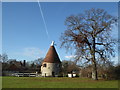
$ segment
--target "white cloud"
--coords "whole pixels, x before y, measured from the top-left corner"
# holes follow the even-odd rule
[[[45,54],[43,52],[43,51],[38,48],[34,47],[26,47],[28,48],[23,48],[21,52],[17,52],[13,54],[24,57],[27,57],[32,59],[36,59],[42,57],[41,55]]]
[[[77,56],[75,55],[68,55],[70,56],[65,56],[65,58],[69,59],[74,58]]]
[[[43,53],[39,48],[24,48],[24,50],[23,55],[28,56],[37,57],[41,56],[39,55]]]

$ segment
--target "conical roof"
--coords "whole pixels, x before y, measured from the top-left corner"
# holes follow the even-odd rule
[[[61,63],[61,62],[58,55],[54,46],[54,42],[53,41],[49,49],[43,62],[56,63]]]

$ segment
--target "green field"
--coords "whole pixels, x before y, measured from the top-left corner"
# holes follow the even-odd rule
[[[116,80],[109,81],[101,80],[95,81],[88,78],[76,78],[60,77],[45,77],[47,78],[41,77],[2,77],[2,87],[5,88],[118,88],[118,81]]]

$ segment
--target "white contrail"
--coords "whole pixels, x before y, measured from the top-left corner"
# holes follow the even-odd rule
[[[42,11],[41,4],[40,5],[39,0],[38,1],[39,8],[43,21],[45,27],[46,33],[49,39],[49,37],[48,31],[47,27],[44,16]]]

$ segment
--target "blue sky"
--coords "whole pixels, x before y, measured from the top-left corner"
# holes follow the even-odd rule
[[[10,3],[6,2],[5,4],[5,1],[2,5],[2,32],[3,38],[2,45],[3,43],[2,51],[3,53],[7,53],[9,57],[10,58],[20,60],[33,60],[39,58],[37,57],[42,57],[44,58],[50,46],[52,40],[54,40],[57,45],[55,46],[61,60],[68,59],[73,56],[71,53],[66,53],[66,51],[63,47],[61,50],[60,45],[60,43],[59,38],[62,32],[63,32],[66,30],[66,26],[64,24],[65,18],[71,15],[76,15],[80,13],[83,13],[85,9],[86,10],[93,8],[100,8],[105,9],[108,13],[117,17],[118,9],[117,3],[110,2],[102,3],[95,2],[97,3],[90,2],[92,3],[87,2],[83,3],[84,2],[75,2],[77,3],[69,2],[64,3],[62,2],[42,2],[41,4],[40,2],[43,13],[46,24],[48,30],[49,38],[48,37],[46,33],[45,27],[41,14],[38,3],[36,2],[13,2]],[[117,36],[117,28],[115,28],[114,31],[114,36]]]

